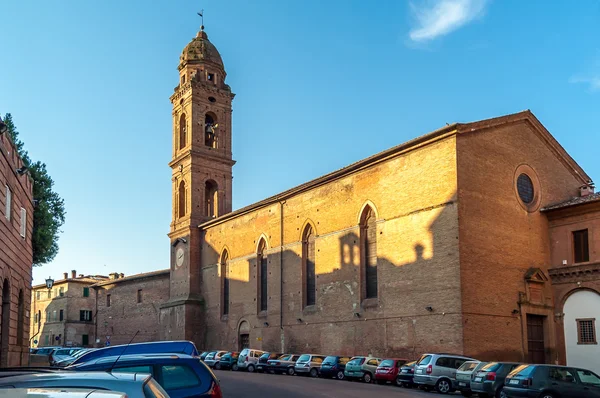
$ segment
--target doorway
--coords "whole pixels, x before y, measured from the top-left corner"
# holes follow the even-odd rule
[[[241,351],[246,348],[249,348],[249,334],[241,334],[239,340],[239,351]]]
[[[544,327],[545,316],[531,314],[527,314],[527,324],[528,346],[528,362],[534,364],[545,363],[545,350]]]

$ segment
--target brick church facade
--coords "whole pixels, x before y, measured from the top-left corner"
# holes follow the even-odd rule
[[[564,345],[549,270],[553,267],[549,217],[546,208],[580,196],[582,186],[591,189],[591,180],[530,111],[469,123],[452,124],[241,209],[232,212],[232,94],[219,53],[202,29],[183,51],[179,66],[179,83],[170,99],[173,105],[173,157],[171,162],[173,191],[173,219],[170,230],[171,254],[170,297],[160,308],[161,338],[194,340],[200,348],[239,349],[246,346],[284,352],[314,352],[350,355],[367,354],[413,358],[426,351],[455,352],[486,359],[564,363]]]

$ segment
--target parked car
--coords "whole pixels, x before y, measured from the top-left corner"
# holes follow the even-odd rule
[[[169,398],[169,396],[151,375],[140,373],[130,373],[86,372],[69,372],[62,371],[50,373],[40,373],[0,378],[0,389],[25,388],[82,388],[99,389],[113,391],[118,391],[127,394],[128,398]]]
[[[385,384],[388,382],[393,383],[396,381],[398,373],[400,369],[408,360],[402,359],[384,359],[379,365],[376,369],[374,377],[375,377],[375,381],[379,384]]]
[[[276,359],[267,361],[267,371],[274,373],[282,373],[291,375],[295,375],[295,362],[299,359],[300,355],[292,354],[285,354]]]
[[[506,378],[503,393],[509,398],[533,397],[552,398],[595,398],[600,397],[600,377],[592,371],[584,369],[554,365],[521,365],[513,370]]]
[[[56,349],[51,352],[49,356],[49,362],[50,366],[55,366],[56,363],[65,359],[71,358],[78,352],[82,350],[82,348],[59,348],[61,349]]]
[[[361,380],[367,383],[371,383],[374,379],[375,372],[382,360],[378,358],[370,357],[353,357],[346,365],[344,373],[346,379],[351,380]]]
[[[265,353],[265,351],[246,348],[241,351],[238,360],[238,370],[246,370],[249,372],[255,372],[257,363],[261,355]]]
[[[55,349],[59,349],[63,347],[57,346],[51,346],[49,347],[40,347],[36,349],[35,353],[30,354],[30,366],[48,366],[49,362],[49,356]]]
[[[440,393],[445,394],[454,391],[454,383],[457,369],[465,362],[474,359],[472,358],[451,354],[428,353],[422,355],[415,366],[414,383],[417,384],[425,390],[428,391],[434,388]]]
[[[322,355],[310,354],[302,354],[298,359],[294,367],[295,373],[299,375],[309,375],[312,377],[318,377],[321,366],[326,356]]]
[[[204,361],[206,357],[209,353],[214,352],[212,351],[205,351],[203,352],[199,355],[200,359]]]
[[[487,364],[487,362],[473,361],[464,362],[458,369],[457,368],[454,385],[454,389],[459,391],[462,395],[467,397],[472,395],[472,393],[470,385],[472,378],[481,368]]]
[[[218,370],[230,370],[237,371],[238,369],[237,360],[238,362],[239,352],[228,352],[220,358],[219,362],[215,363],[214,368]]]
[[[506,377],[512,370],[521,365],[520,363],[506,362],[490,362],[481,368],[478,372],[473,374],[471,381],[471,390],[481,396],[491,396],[496,398],[500,398]]]
[[[212,368],[220,361],[221,357],[227,353],[227,351],[215,351],[206,356],[205,360],[204,361],[205,364]]]
[[[0,398],[128,398],[125,393],[103,390],[98,389],[80,388],[75,389],[54,388],[14,388],[9,389],[0,389]]]
[[[400,369],[397,376],[396,381],[396,385],[408,388],[412,388],[415,385],[413,380],[414,376],[414,368],[417,361],[412,361],[403,365]]]
[[[55,362],[54,367],[61,368],[63,368],[72,364],[76,359],[90,351],[95,350],[92,348],[85,348],[78,351],[70,357],[65,357],[67,358]]]
[[[256,368],[257,371],[262,373],[266,371],[267,365],[268,360],[272,359],[276,359],[283,355],[282,353],[278,353],[272,352],[273,353],[265,352],[259,358]]]
[[[106,357],[122,355],[139,354],[168,353],[183,354],[198,357],[198,352],[194,343],[190,341],[157,341],[155,342],[149,342],[110,346],[90,351],[75,360],[73,364],[85,362],[102,357]]]
[[[322,377],[331,378],[335,378],[342,381],[345,377],[344,372],[346,365],[350,360],[350,357],[334,356],[327,356],[321,365],[321,367],[319,372]]]
[[[221,389],[218,380],[210,368],[196,357],[183,354],[168,354],[139,354],[110,357],[103,357],[83,363],[70,366],[66,370],[83,371],[107,371],[144,373],[151,374],[162,387],[172,398],[197,397],[222,397]]]

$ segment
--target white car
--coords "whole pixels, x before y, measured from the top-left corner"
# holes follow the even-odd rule
[[[227,351],[215,351],[217,352],[212,352],[208,354],[205,358],[204,363],[208,366],[212,368],[214,368],[215,364],[220,361],[221,357],[227,353]]]
[[[143,373],[120,373],[98,372],[75,372],[58,371],[49,373],[34,373],[16,376],[9,376],[0,378],[0,390],[7,389],[22,388],[50,388],[71,389],[76,388],[95,389],[99,389],[111,391],[119,391],[125,393],[128,398],[169,398],[169,396],[151,375]]]
[[[256,370],[256,366],[261,355],[265,353],[265,351],[246,348],[240,352],[238,359],[238,370],[246,370],[249,372],[253,372]]]
[[[125,393],[93,389],[72,389],[32,388],[27,388],[23,389],[20,388],[16,389],[0,389],[0,398],[128,398]]]

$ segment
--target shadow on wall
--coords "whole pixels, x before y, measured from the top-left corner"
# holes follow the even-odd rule
[[[317,235],[315,246],[315,304],[306,301],[307,272],[305,259],[308,255],[300,242],[294,247],[288,244],[282,254],[275,246],[267,254],[268,311],[260,312],[260,263],[258,254],[242,260],[244,272],[229,280],[229,311],[226,317],[221,316],[223,281],[219,284],[220,266],[204,274],[204,287],[209,286],[205,294],[207,316],[204,348],[239,349],[242,338],[247,338],[252,347],[273,351],[308,352],[334,353],[342,355],[361,355],[370,354],[389,357],[417,358],[423,352],[446,352],[477,356],[481,358],[520,359],[520,346],[514,351],[464,352],[462,331],[469,318],[461,313],[461,285],[458,243],[458,204],[453,196],[447,203],[402,215],[394,220],[377,220],[374,246],[365,241],[366,231],[358,226],[341,234]],[[377,281],[367,293],[367,279],[368,247],[376,252]],[[219,264],[223,250],[204,246],[211,264]],[[280,320],[280,256],[283,256],[283,315]],[[239,329],[244,320],[249,326],[249,336],[241,337]],[[506,327],[519,328],[518,323],[511,319]]]

